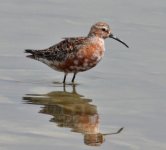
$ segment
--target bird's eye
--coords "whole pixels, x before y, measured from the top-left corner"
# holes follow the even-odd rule
[[[108,30],[106,28],[102,28],[102,31],[106,32]]]

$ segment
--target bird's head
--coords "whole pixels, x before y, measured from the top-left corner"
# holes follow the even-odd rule
[[[113,39],[118,41],[127,47],[129,47],[129,46],[118,38],[112,34],[112,31],[107,23],[103,22],[97,22],[96,24],[92,25],[92,26],[88,35],[89,36],[96,36],[104,39],[109,38],[113,38]]]

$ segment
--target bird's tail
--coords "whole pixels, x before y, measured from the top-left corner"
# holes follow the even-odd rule
[[[34,54],[34,50],[30,49],[26,49],[25,52],[26,53]]]
[[[27,55],[26,57],[30,58],[35,59],[35,50],[30,49],[26,49],[25,52],[26,53],[30,53],[32,55]]]

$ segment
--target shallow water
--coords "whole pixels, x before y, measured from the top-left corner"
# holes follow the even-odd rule
[[[159,1],[147,0],[134,1],[128,0],[124,1],[120,0],[114,1],[107,0],[98,2],[91,0],[78,1],[74,0],[70,1],[64,0],[59,1],[55,0],[31,0],[27,1],[17,0],[1,0],[0,9],[0,15],[1,19],[0,28],[0,149],[4,150],[41,149],[83,149],[110,149],[123,150],[138,149],[165,150],[166,146],[165,142],[166,136],[165,130],[166,122],[165,118],[166,114],[166,70],[165,32],[166,19],[166,1],[158,0]],[[63,78],[63,74],[52,70],[43,64],[26,58],[23,52],[25,48],[45,48],[61,40],[61,37],[86,35],[91,25],[100,20],[108,22],[111,26],[114,34],[118,36],[128,44],[131,48],[127,49],[122,45],[117,42],[110,39],[106,40],[106,53],[104,59],[93,69],[84,73],[79,73],[76,79],[77,83],[75,86],[68,84],[64,88],[60,83]],[[120,134],[108,135],[103,134],[117,132],[121,127],[124,127]],[[68,76],[67,81],[69,84],[72,76]]]

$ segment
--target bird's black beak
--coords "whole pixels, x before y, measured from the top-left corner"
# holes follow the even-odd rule
[[[112,34],[111,33],[109,37],[117,41],[118,41],[124,45],[128,48],[130,47],[126,44],[126,43],[122,41],[118,38]]]

